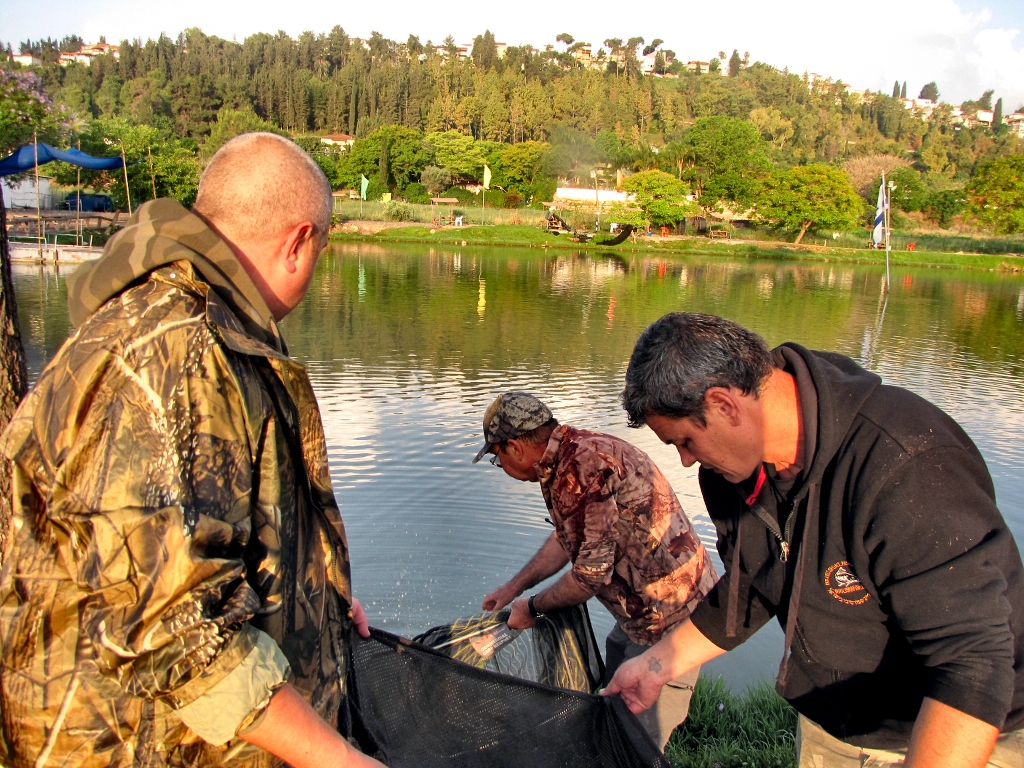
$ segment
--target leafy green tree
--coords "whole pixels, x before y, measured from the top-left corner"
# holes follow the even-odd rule
[[[734,49],[728,63],[728,73],[730,77],[738,77],[742,67],[742,62],[737,49]]]
[[[250,107],[239,109],[222,108],[217,114],[215,122],[211,126],[210,132],[200,149],[200,153],[204,162],[208,161],[225,143],[239,135],[252,132],[269,132],[284,136],[289,135],[284,131],[259,117]]]
[[[502,152],[494,170],[501,180],[501,184],[511,189],[526,190],[532,186],[540,173],[543,156],[548,147],[546,142],[529,141],[507,146]]]
[[[362,139],[357,140],[350,151],[348,170],[350,177],[347,181],[354,187],[362,174],[368,178],[376,177],[386,186],[393,184],[400,188],[417,180],[429,161],[430,153],[419,131],[399,125],[388,125],[377,129]]]
[[[41,78],[35,72],[11,72],[0,68],[0,153],[5,155],[22,145],[32,142],[35,134],[39,140],[51,143],[59,142],[68,127],[65,116],[44,90]]]
[[[482,171],[484,159],[472,136],[468,136],[454,131],[428,133],[425,139],[433,154],[436,165],[449,171],[454,178],[468,180],[477,179]]]
[[[640,208],[646,218],[655,226],[672,225],[697,211],[697,206],[686,198],[689,190],[687,185],[670,174],[657,170],[647,170],[632,175],[623,180],[623,189],[634,197],[636,205]]]
[[[966,202],[963,190],[951,189],[933,191],[928,195],[922,208],[926,216],[943,228],[947,227],[953,217],[963,212]]]
[[[919,94],[919,99],[927,99],[937,103],[940,96],[936,82],[932,81],[923,86]]]
[[[1016,155],[981,163],[966,189],[966,212],[969,217],[998,234],[1009,234],[1024,232],[1024,155]]]
[[[763,180],[771,170],[765,144],[758,131],[750,122],[736,118],[715,116],[698,119],[682,139],[686,155],[682,178],[690,182],[699,203],[706,211],[718,210],[724,202],[746,208],[755,198]]]
[[[421,182],[430,195],[437,196],[447,189],[451,186],[452,178],[451,173],[446,169],[431,165],[426,167],[421,174]]]
[[[904,166],[896,169],[887,175],[887,181],[896,186],[891,193],[891,200],[893,208],[906,212],[921,211],[925,206],[928,196],[928,191],[921,177],[920,173],[910,166]],[[880,176],[872,184],[871,189],[877,190],[881,182]]]
[[[92,122],[79,137],[82,150],[96,156],[118,155],[123,147],[128,166],[128,178],[133,209],[154,197],[154,187],[156,197],[172,197],[188,207],[194,202],[201,173],[201,167],[194,142],[186,139],[178,139],[167,131],[143,125],[134,125],[124,118],[102,118]],[[116,207],[127,211],[127,197],[124,184],[124,171],[120,169],[109,171],[90,171],[82,169],[80,175],[82,186],[108,193]],[[59,183],[69,186],[76,185],[80,174],[76,167],[61,163],[54,165],[54,175]]]
[[[825,164],[813,164],[775,171],[768,179],[755,206],[757,218],[781,229],[798,232],[795,242],[800,243],[807,231],[813,227],[844,231],[857,225],[863,214],[863,202],[842,170]]]

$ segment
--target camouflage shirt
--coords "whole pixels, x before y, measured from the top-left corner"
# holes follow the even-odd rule
[[[542,490],[558,539],[572,562],[572,572],[578,584],[596,597],[606,606],[634,644],[653,645],[666,630],[685,619],[718,579],[715,570],[667,480],[645,453],[620,438],[561,425],[555,430],[537,467]]]
[[[0,765],[149,766],[272,765],[275,759],[234,737],[286,676],[328,722],[337,721],[344,701],[344,641],[349,625],[349,569],[344,529],[331,488],[321,419],[305,369],[288,357],[270,312],[227,244],[194,215],[171,200],[157,200],[142,207],[96,263],[83,267],[69,284],[72,318],[81,325],[43,372],[0,441],[0,450],[13,462],[14,508],[0,569]],[[227,735],[203,737],[226,719]]]

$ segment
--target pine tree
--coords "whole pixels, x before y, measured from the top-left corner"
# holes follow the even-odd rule
[[[728,73],[730,77],[736,77],[739,75],[742,64],[741,59],[738,53],[738,50],[734,49],[728,63]]]
[[[939,98],[939,92],[936,83],[933,81],[927,84],[922,88],[918,98],[923,99],[927,99],[933,102],[937,102]]]

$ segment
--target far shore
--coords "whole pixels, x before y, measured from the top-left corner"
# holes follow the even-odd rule
[[[612,254],[616,252],[645,253],[662,258],[694,255],[836,262],[855,264],[885,265],[885,251],[879,250],[755,240],[711,240],[702,236],[641,236],[612,247],[605,247],[592,243],[583,244],[572,242],[566,235],[556,236],[531,225],[477,225],[437,228],[404,222],[348,221],[332,230],[331,239],[338,242],[411,243],[453,246],[489,246],[564,249]],[[890,254],[891,266],[981,270],[1004,273],[1009,276],[1024,273],[1024,259],[1015,254],[950,253],[919,250],[910,252],[893,250]]]

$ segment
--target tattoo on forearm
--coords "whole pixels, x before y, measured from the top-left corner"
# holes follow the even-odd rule
[[[652,656],[648,661],[648,667],[651,672],[657,673],[662,670],[662,665],[657,658]]]

